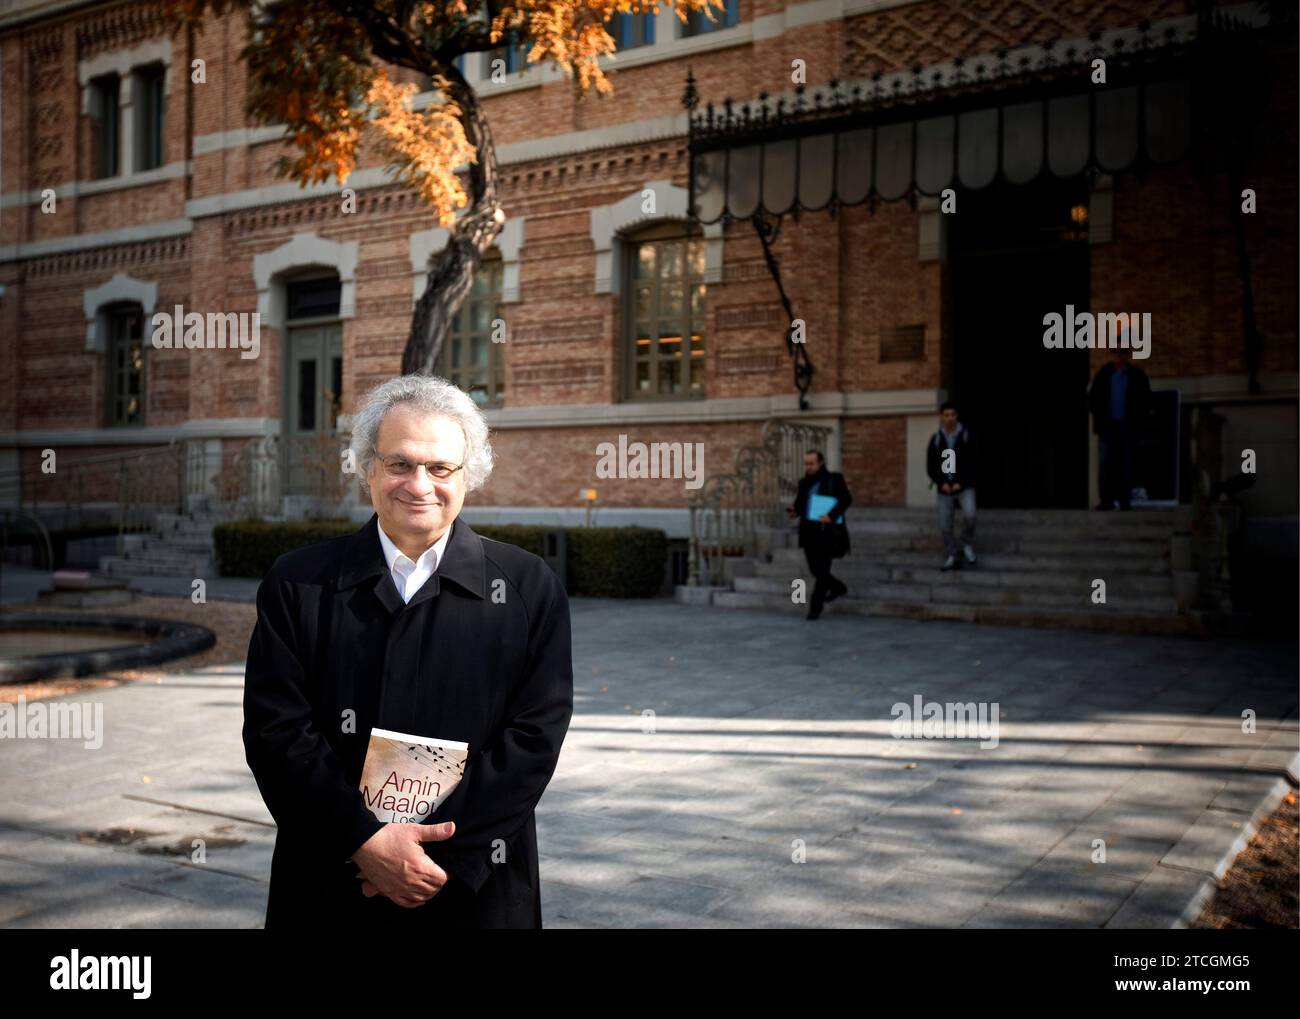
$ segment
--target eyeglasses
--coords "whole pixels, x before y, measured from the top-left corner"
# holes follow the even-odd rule
[[[383,464],[386,474],[391,477],[398,478],[408,478],[414,475],[417,465],[400,456],[382,456],[377,454],[376,459]],[[464,468],[465,464],[455,465],[439,462],[428,462],[423,464],[427,473],[434,478],[441,480],[445,480]]]

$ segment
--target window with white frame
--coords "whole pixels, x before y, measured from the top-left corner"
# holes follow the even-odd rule
[[[705,312],[705,242],[701,236],[688,238],[683,224],[666,224],[638,232],[624,240],[625,250],[625,390],[629,400],[699,397],[704,396]]]
[[[713,0],[709,12],[714,20],[703,12],[694,10],[687,12],[687,18],[684,24],[679,21],[679,37],[684,38],[692,37],[735,26],[739,23],[740,7],[739,0]]]
[[[502,73],[511,74],[524,70],[527,65],[527,56],[532,44],[520,44],[518,33],[513,30],[506,33],[502,45],[488,52],[487,56],[488,80],[496,81]]]
[[[86,160],[88,178],[95,179],[122,177],[163,167],[166,159],[166,116],[170,43],[164,40],[146,43],[132,49],[102,54],[78,64],[78,79],[83,87],[83,112],[86,116],[88,152]]]
[[[656,14],[652,11],[637,13],[616,13],[606,25],[606,29],[614,40],[618,51],[623,51],[644,46],[653,45],[655,41],[655,26]]]

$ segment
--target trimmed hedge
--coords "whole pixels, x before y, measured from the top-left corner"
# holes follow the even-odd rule
[[[549,531],[563,531],[568,535],[567,592],[573,596],[624,598],[644,598],[658,596],[663,586],[668,552],[667,537],[662,530],[631,526],[612,528],[564,528],[523,525],[485,525],[473,529],[484,537],[516,545],[539,556],[543,554],[544,536]]]
[[[345,518],[332,518],[286,522],[273,522],[251,519],[216,525],[213,530],[214,553],[222,576],[262,578],[279,556],[290,551],[352,533],[359,529],[357,524]]]
[[[567,590],[571,596],[626,598],[656,597],[662,588],[668,553],[667,537],[661,530],[638,527],[598,528],[562,528],[526,525],[485,525],[472,528],[483,537],[511,544],[542,557],[546,533],[561,530],[568,534],[568,567]],[[280,554],[357,531],[359,525],[344,518],[295,522],[241,521],[217,526],[213,531],[216,556],[224,576],[262,577]]]

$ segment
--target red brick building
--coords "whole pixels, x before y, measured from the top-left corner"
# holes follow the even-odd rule
[[[597,488],[598,523],[640,522],[685,535],[689,490],[679,480],[596,477],[598,444],[628,440],[704,443],[706,474],[724,473],[773,417],[825,426],[829,462],[844,469],[858,505],[930,506],[922,454],[942,398],[954,394],[1002,469],[986,505],[1087,507],[1096,502],[1096,452],[1082,396],[1105,351],[1050,363],[1021,359],[1046,306],[1151,313],[1152,355],[1140,364],[1157,389],[1179,394],[1166,459],[1188,466],[1190,409],[1210,405],[1226,418],[1220,452],[1229,476],[1248,447],[1258,454],[1258,483],[1242,497],[1255,518],[1293,519],[1296,512],[1296,54],[1294,25],[1267,43],[1274,77],[1256,98],[1266,117],[1242,168],[1259,210],[1244,217],[1238,245],[1231,175],[1195,156],[1138,173],[1088,174],[958,195],[955,216],[925,194],[787,218],[772,250],[817,371],[801,412],[784,338],[788,322],[758,236],[748,221],[689,225],[690,144],[682,97],[689,66],[702,103],[789,93],[796,72],[813,88],[941,67],[1120,37],[1196,35],[1199,6],[1191,0],[1124,0],[1103,4],[1038,0],[732,0],[713,26],[681,26],[669,10],[622,23],[611,97],[579,96],[561,74],[506,53],[496,82],[486,56],[469,61],[495,131],[507,224],[459,321],[442,368],[485,404],[500,461],[491,482],[469,500],[471,519],[581,518],[580,488]],[[202,34],[171,34],[156,4],[13,1],[0,5],[0,357],[0,464],[28,503],[113,500],[116,455],[189,439],[188,491],[220,495],[219,466],[248,471],[239,451],[268,435],[332,438],[361,392],[398,371],[413,301],[445,234],[372,155],[351,179],[355,212],[335,184],[302,189],[273,175],[281,131],[248,121],[239,51],[249,32],[241,15],[211,20]],[[258,357],[231,350],[153,349],[150,316],[177,307],[203,312],[261,314]],[[272,478],[273,509],[300,510],[310,470],[291,466]],[[1243,346],[1243,250],[1261,343],[1253,370]],[[62,462],[102,466],[41,475],[42,455],[53,448]],[[1164,495],[1188,502],[1187,470]],[[504,343],[491,341],[495,319],[505,321]]]

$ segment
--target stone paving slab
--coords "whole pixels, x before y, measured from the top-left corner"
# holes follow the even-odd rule
[[[677,603],[574,599],[575,716],[557,772],[538,810],[544,922],[551,927],[1168,927],[1178,923],[1264,808],[1281,795],[1297,746],[1295,650],[1286,644],[1010,628],[832,615],[814,624],[761,612],[707,612]],[[105,738],[100,750],[56,740],[0,740],[0,925],[14,927],[257,927],[262,920],[275,829],[244,762],[241,740],[242,663],[86,694],[104,706]],[[891,730],[895,706],[923,702],[998,703],[998,746],[984,749],[973,739],[896,739]],[[1245,709],[1255,711],[1256,732],[1241,731]],[[206,862],[189,857],[195,838],[206,846]],[[1097,839],[1105,840],[1106,863],[1092,862]]]

